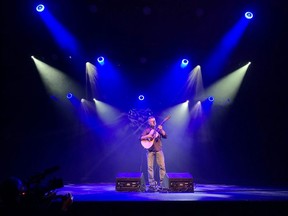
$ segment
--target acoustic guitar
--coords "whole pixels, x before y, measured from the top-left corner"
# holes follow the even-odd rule
[[[156,135],[158,131],[157,129],[152,129],[149,133],[149,134],[151,137],[152,138],[142,139],[141,140],[141,145],[146,149],[150,149],[148,148],[152,147],[153,144],[156,137]],[[162,121],[160,125],[162,125],[172,117],[170,115],[168,116]]]

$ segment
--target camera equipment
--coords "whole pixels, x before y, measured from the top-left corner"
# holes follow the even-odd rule
[[[61,207],[60,209],[66,211],[69,206],[73,203],[73,197],[70,193],[63,195],[58,195],[56,189],[64,187],[63,179],[59,178],[48,178],[47,176],[59,170],[59,166],[56,166],[46,169],[42,172],[35,175],[29,177],[27,181],[22,181],[15,177],[11,177],[5,181],[1,185],[1,197],[3,204],[9,207],[13,208],[17,208],[27,210],[33,209],[42,210],[46,210],[50,207],[52,203],[60,203]]]

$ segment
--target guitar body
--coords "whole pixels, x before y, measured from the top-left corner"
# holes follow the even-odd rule
[[[157,132],[153,129],[148,133],[154,138],[142,139],[141,140],[141,145],[146,149],[150,149],[148,148],[152,147],[153,143],[155,139],[154,134]]]
[[[152,147],[154,140],[155,139],[149,140],[151,139],[144,139],[146,140],[141,140],[141,145],[146,149],[148,149]]]
[[[156,133],[157,131],[153,129],[148,133],[153,137],[151,138],[145,139],[141,139],[141,145],[146,149],[147,149],[151,148],[153,144],[156,137],[154,136],[158,133]],[[171,118],[171,116],[167,116],[161,123],[160,125],[163,125],[165,122]]]

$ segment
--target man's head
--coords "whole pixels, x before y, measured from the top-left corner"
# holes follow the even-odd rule
[[[156,121],[155,117],[151,116],[148,118],[148,124],[151,126],[156,126]]]

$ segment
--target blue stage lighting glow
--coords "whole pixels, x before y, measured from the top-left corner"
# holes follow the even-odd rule
[[[38,4],[40,5],[37,5],[36,9],[39,13],[40,12],[44,11],[45,8],[43,4]]]
[[[138,99],[140,100],[144,100],[144,96],[143,95],[139,95]]]
[[[183,59],[182,62],[184,64],[188,64],[189,61],[187,59]]]
[[[73,95],[72,93],[68,93],[66,97],[69,99],[71,99]]]
[[[253,17],[253,16],[252,12],[247,12],[246,11],[245,16],[247,19],[252,19]]]
[[[212,96],[208,97],[208,100],[211,102],[215,101],[214,100],[214,98],[215,97]]]
[[[97,58],[98,63],[101,65],[105,64],[104,63],[104,57],[101,56]]]
[[[183,59],[181,62],[181,67],[183,68],[187,66],[189,62],[187,59]]]

